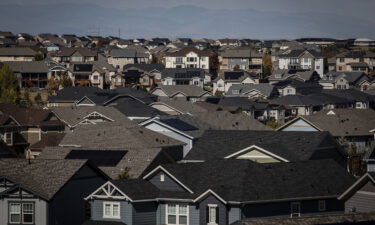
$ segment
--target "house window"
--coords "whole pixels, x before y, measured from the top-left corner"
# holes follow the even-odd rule
[[[342,66],[339,66],[339,71],[341,71],[342,70]]]
[[[163,182],[165,181],[165,176],[166,175],[162,174],[160,176],[160,181]]]
[[[4,142],[8,145],[12,145],[13,143],[13,133],[9,132],[6,132],[4,135]]]
[[[181,57],[177,57],[176,59],[176,63],[182,63],[183,62],[183,58]]]
[[[199,85],[199,81],[194,81],[194,85],[198,86]]]
[[[291,217],[299,217],[300,215],[300,202],[292,202],[291,205]]]
[[[217,205],[214,205],[208,204],[207,209],[207,224],[210,225],[217,225],[218,223],[218,209],[219,209]]]
[[[318,203],[318,210],[321,211],[325,211],[326,209],[326,201],[324,200],[319,200]]]
[[[187,205],[180,205],[174,204],[171,204],[167,205],[167,224],[174,225],[187,225],[188,223],[188,209]]]
[[[316,66],[316,69],[319,70],[320,68],[320,66]]]
[[[344,58],[340,58],[339,60],[342,64],[345,60]]]
[[[118,202],[104,202],[103,205],[103,218],[107,218],[120,219],[120,203]]]
[[[205,69],[206,67],[206,65],[202,65],[202,69]]]
[[[98,75],[94,75],[93,78],[94,80],[98,80]]]
[[[117,78],[117,83],[121,83],[122,81],[122,79],[121,78]]]
[[[34,222],[34,203],[9,203],[9,223],[12,224],[33,224]]]
[[[232,94],[237,95],[239,94],[239,90],[232,90]]]

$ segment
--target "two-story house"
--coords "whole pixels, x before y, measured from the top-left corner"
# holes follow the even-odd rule
[[[249,48],[239,48],[237,49],[227,49],[220,53],[221,62],[220,69],[221,71],[232,70],[238,67],[238,69],[244,70],[249,72],[257,74],[261,74],[262,72],[262,62],[263,64],[262,54],[253,50]]]
[[[165,53],[164,59],[165,67],[168,68],[198,68],[206,70],[210,70],[210,60],[211,52],[199,50],[193,47],[186,47],[174,52],[169,52]]]
[[[224,93],[228,92],[229,88],[234,84],[258,84],[259,82],[258,76],[256,74],[252,74],[245,71],[226,71],[224,72],[219,74],[217,78],[213,81],[213,95],[217,92]]]
[[[151,90],[150,93],[157,96],[159,101],[163,100],[176,99],[184,100],[193,102],[205,100],[208,97],[212,96],[211,92],[206,91],[201,87],[193,85],[159,85],[159,86]]]
[[[69,64],[70,63],[84,63],[96,61],[98,60],[98,53],[95,51],[88,48],[63,48],[59,50],[60,51],[50,53],[50,57],[55,61],[61,63]]]
[[[56,63],[51,63],[47,61],[12,61],[10,62],[3,62],[10,67],[10,68],[19,79],[19,86],[22,88],[37,88],[41,89],[46,88],[48,81],[52,76],[56,79],[59,79],[62,74],[68,70],[63,66]]]
[[[299,217],[305,215],[319,215],[333,213],[344,213],[345,203],[336,198],[355,181],[344,169],[332,160],[314,160],[306,162],[284,163],[254,163],[248,160],[213,160],[215,161],[161,165],[139,179],[110,181],[101,186],[85,198],[91,204],[91,219],[84,224],[125,224],[129,225],[148,224],[212,225],[228,225],[245,218],[264,217]],[[297,183],[300,188],[295,188]]]
[[[279,69],[292,69],[296,70],[297,69],[314,70],[322,77],[324,73],[324,59],[322,53],[319,52],[315,50],[307,49],[294,49],[292,50],[287,50],[284,52],[278,55],[278,61]]]
[[[375,53],[370,51],[349,51],[351,52],[346,52],[336,55],[336,71],[339,72],[363,72],[367,73],[372,70],[374,70],[375,64]]]
[[[109,54],[107,58],[108,58],[108,63],[114,66],[118,71],[122,71],[124,70],[124,66],[130,64],[140,64],[149,63],[150,61],[150,55],[148,52],[140,51],[136,50],[138,49],[112,49]]]
[[[163,85],[191,85],[198,86],[202,88],[208,85],[211,81],[211,76],[210,74],[205,71],[207,70],[196,68],[167,68],[162,71],[160,83]]]
[[[304,70],[300,69],[296,70],[288,69],[277,69],[268,77],[269,83],[272,84],[290,79],[294,79],[298,80],[302,82],[316,82],[320,80],[320,76],[316,71],[312,70]]]
[[[325,89],[343,89],[356,88],[360,87],[363,81],[370,81],[370,78],[363,72],[329,72],[323,76],[319,83]]]

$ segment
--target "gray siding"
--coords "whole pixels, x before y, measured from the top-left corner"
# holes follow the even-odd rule
[[[117,201],[105,200],[93,200],[91,203],[91,212],[92,216],[91,219],[97,221],[114,221],[123,222],[128,225],[132,225],[133,223],[133,209],[132,204],[126,201],[119,201],[120,203],[120,219],[111,219],[103,218],[103,203],[106,202],[115,202]]]
[[[64,185],[54,197],[51,201],[49,206],[49,225],[60,225],[64,224],[75,225],[81,225],[84,221],[88,219],[86,216],[86,204],[84,198],[86,197],[94,191],[100,186],[105,183],[107,179],[102,175],[98,172],[87,165],[85,165]]]
[[[354,210],[357,212],[370,212],[375,211],[375,185],[369,181],[369,182],[360,189],[345,202],[345,212],[350,212]]]
[[[156,224],[157,203],[155,202],[147,202],[145,203],[139,203],[133,204],[133,224],[136,225],[149,225]]]
[[[215,197],[211,195],[209,195],[209,196],[199,203],[200,225],[201,224],[207,224],[206,221],[206,211],[208,204],[215,204],[218,206],[219,210],[219,224],[217,225],[226,225],[228,224],[227,211],[227,207],[219,200]]]
[[[242,219],[241,216],[241,209],[238,207],[231,207],[228,212],[228,224],[231,224]]]
[[[189,205],[189,224],[192,225],[198,225],[199,223],[199,219],[200,219],[199,215],[199,211],[200,211],[197,205]]]
[[[22,199],[13,198],[9,199],[1,199],[0,202],[0,224],[3,225],[8,224],[8,203],[11,202],[32,202],[34,203],[35,211],[35,224],[40,225],[47,225],[47,216],[48,204],[45,200],[34,198],[36,199]]]
[[[274,202],[276,203],[253,204],[245,205],[242,209],[242,218],[270,217],[289,217],[291,213],[291,202]],[[318,204],[319,200],[299,201],[301,204],[301,215],[327,214],[334,213],[340,213],[344,212],[344,202],[334,199],[326,199],[326,211],[319,211]]]
[[[186,191],[181,186],[170,177],[162,171],[160,171],[152,177],[147,179],[157,187],[162,190],[179,191]],[[160,181],[160,176],[163,175],[164,175],[164,182]]]
[[[157,210],[156,216],[157,224],[157,225],[161,225],[166,223],[166,217],[165,219],[166,211],[166,204],[164,203],[159,203]]]

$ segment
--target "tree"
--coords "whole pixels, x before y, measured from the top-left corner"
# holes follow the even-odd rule
[[[18,80],[16,76],[13,72],[8,65],[5,64],[0,70],[0,102],[3,103],[7,103],[18,104],[20,99],[20,92],[18,82]]]
[[[69,74],[65,73],[61,75],[60,81],[60,85],[62,88],[69,87],[73,85],[72,81],[68,75]]]
[[[32,101],[30,99],[30,94],[28,89],[25,89],[21,100],[20,105],[25,108],[30,108],[32,105]]]
[[[240,70],[240,66],[237,64],[233,67],[233,71],[239,71]]]
[[[47,85],[47,89],[49,94],[56,93],[54,92],[58,91],[59,87],[59,84],[54,77],[51,77],[48,81]]]
[[[273,129],[276,129],[282,125],[278,123],[275,119],[272,119],[266,122],[266,124],[267,126]]]
[[[271,75],[272,73],[272,61],[271,56],[267,55],[264,55],[263,58],[263,64],[262,71],[263,77],[267,77]]]
[[[37,105],[41,105],[42,103],[42,98],[40,94],[41,93],[37,93],[37,94],[34,98],[34,100]]]
[[[35,57],[35,61],[42,61],[44,58],[42,54],[36,54]]]

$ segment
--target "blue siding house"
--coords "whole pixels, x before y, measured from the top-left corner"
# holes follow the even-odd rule
[[[130,225],[151,224],[160,225],[168,224],[191,225],[228,225],[245,218],[268,217],[278,216],[285,217],[298,217],[302,215],[323,214],[344,212],[345,206],[344,202],[337,199],[340,194],[354,182],[354,178],[333,160],[316,160],[304,162],[276,163],[255,163],[248,160],[228,160],[188,163],[171,164],[159,166],[142,178],[136,179],[109,181],[96,190],[85,198],[91,204],[91,219],[85,222],[84,225],[108,225],[116,223]]]

